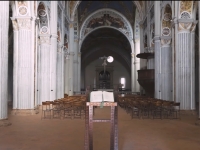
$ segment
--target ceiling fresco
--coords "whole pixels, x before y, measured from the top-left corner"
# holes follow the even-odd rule
[[[134,26],[135,15],[136,7],[132,1],[82,1],[78,7],[78,14],[79,22],[79,26],[81,26],[85,19],[92,13],[99,9],[108,8],[113,9],[121,13],[129,20],[131,25]]]

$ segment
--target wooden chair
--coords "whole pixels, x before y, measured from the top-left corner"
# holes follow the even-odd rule
[[[181,119],[180,112],[180,102],[174,102],[172,105],[173,109],[172,107],[172,112],[173,118],[171,119],[179,119],[177,118]]]
[[[51,106],[50,102],[42,102],[42,112],[41,119],[51,119],[51,107],[50,104]]]
[[[55,119],[61,119],[61,112],[62,114],[61,109],[61,103],[59,102],[53,102],[52,105],[53,106],[52,113],[52,118]]]

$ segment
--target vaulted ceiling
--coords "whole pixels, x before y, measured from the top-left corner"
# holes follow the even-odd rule
[[[115,10],[121,13],[129,20],[131,25],[133,26],[134,24],[135,15],[136,7],[132,1],[82,1],[78,7],[78,11],[79,25],[81,26],[84,20],[92,13],[99,9],[106,8],[114,9]]]
[[[131,65],[131,47],[129,42],[125,36],[120,32],[114,29],[105,27],[105,28],[98,29],[92,32],[85,38],[81,47],[82,61],[82,67],[86,66],[91,62],[105,55],[105,56],[109,56],[110,55],[114,57],[114,59],[121,63],[128,71],[130,71]],[[83,25],[82,24],[89,15],[94,12],[100,9],[107,8],[113,9],[113,10],[117,11],[126,17],[129,21],[132,27],[134,26],[135,16],[136,7],[134,3],[131,1],[82,1],[78,7],[78,18],[79,26]]]

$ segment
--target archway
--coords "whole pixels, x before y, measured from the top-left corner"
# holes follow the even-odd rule
[[[110,75],[111,75],[113,80],[110,84],[110,88],[113,88],[114,85],[119,84],[119,79],[121,76],[125,76],[127,78],[127,82],[131,83],[131,56],[130,54],[132,50],[131,47],[130,43],[125,35],[119,31],[115,29],[106,27],[108,28],[100,28],[95,30],[88,34],[88,35],[84,40],[80,49],[82,55],[81,62],[81,74],[82,84],[81,88],[84,89],[88,85],[92,85],[92,87],[95,83],[97,88],[100,83],[99,76],[98,77],[99,72],[103,69],[102,63],[103,63],[101,59],[99,59],[99,57],[106,56],[113,56],[114,58],[114,62],[112,63],[107,63],[107,68],[111,71]],[[128,83],[127,90],[131,88],[131,84],[130,86]]]

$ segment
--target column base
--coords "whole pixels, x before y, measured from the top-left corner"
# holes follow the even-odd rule
[[[35,108],[37,109],[24,109],[26,110],[22,109],[15,109],[11,110],[11,115],[25,116],[30,115],[37,115],[39,112],[39,108]]]
[[[12,125],[12,123],[11,123],[6,119],[2,119],[4,120],[0,120],[0,127],[6,127]]]

